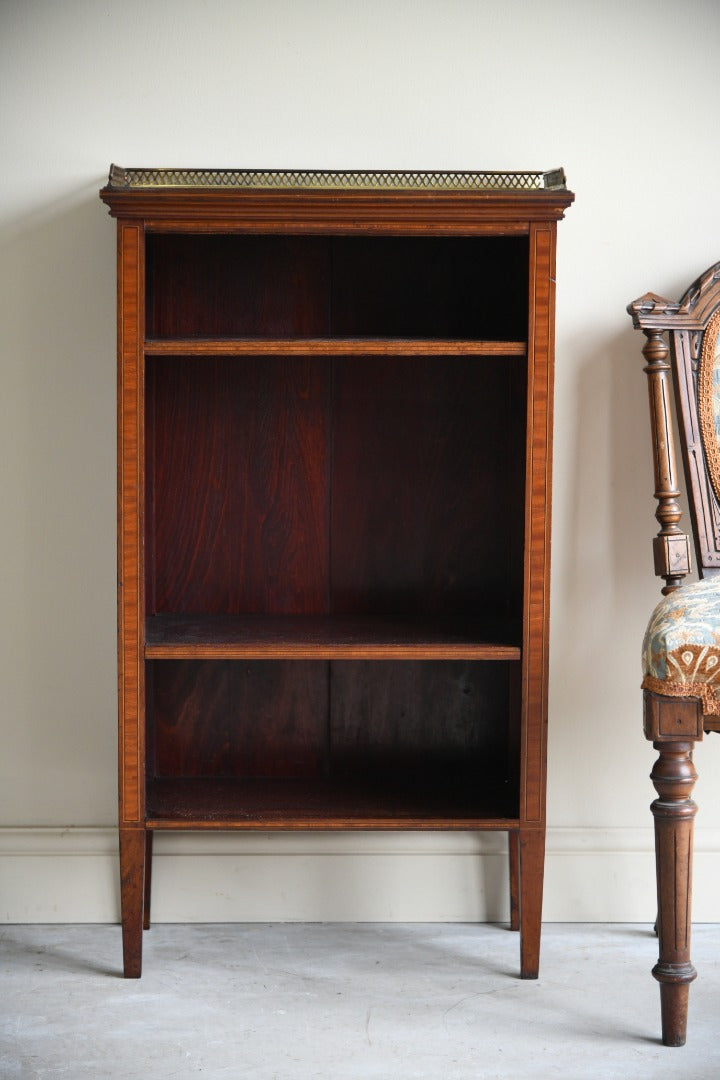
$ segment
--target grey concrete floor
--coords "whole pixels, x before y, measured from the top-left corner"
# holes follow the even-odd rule
[[[540,980],[526,983],[518,978],[518,937],[501,926],[443,924],[346,924],[156,925],[145,937],[144,977],[133,981],[120,978],[120,930],[110,926],[7,926],[0,929],[0,1077],[4,1080],[115,1080],[163,1080],[253,1078],[259,1080],[356,1080],[563,1078],[716,1080],[720,1075],[720,1043],[716,1034],[720,992],[720,926],[695,926],[692,957],[701,975],[692,988],[687,1046],[673,1050],[659,1044],[659,994],[649,972],[657,953],[650,928],[631,925],[544,925]]]

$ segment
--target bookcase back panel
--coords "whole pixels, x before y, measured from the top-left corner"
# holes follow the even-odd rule
[[[425,779],[437,785],[462,777],[473,786],[490,783],[509,793],[517,788],[517,758],[512,756],[511,679],[515,666],[508,663],[468,662],[158,661],[148,664],[148,779],[189,778],[247,779],[272,778],[316,779],[354,775],[367,784],[370,777],[399,777],[404,784]]]
[[[379,238],[336,239],[332,248],[332,333],[339,337],[356,335],[419,338],[523,340],[527,335],[527,237],[437,238]]]
[[[147,400],[148,456],[147,562],[149,610],[217,614],[299,614],[324,612],[327,606],[329,405],[330,383],[328,362],[301,358],[161,358],[148,363]]]
[[[315,337],[328,335],[329,330],[330,266],[327,243],[323,238],[208,235],[151,234],[147,238],[147,284],[146,331],[149,338],[259,336]]]
[[[341,237],[149,234],[147,238],[147,283],[146,330],[148,338],[283,337],[371,337],[522,340],[527,336],[528,237]]]
[[[382,359],[354,358],[336,365],[334,395],[331,573],[334,610],[356,614],[482,615],[490,606],[495,615],[519,617],[522,588],[522,554],[514,538],[522,534],[524,455],[524,361],[515,359],[415,358]]]
[[[148,466],[146,525],[147,606],[149,613],[414,615],[520,617],[523,579],[525,364],[520,358],[360,357],[264,357],[200,358],[165,357],[148,360],[146,425]]]
[[[328,663],[300,661],[244,662],[222,661],[160,661],[148,665],[148,745],[153,749],[147,765],[151,777],[236,777],[240,776],[303,777],[319,775],[326,769],[329,698]]]
[[[459,768],[465,760],[475,769],[480,761],[503,761],[508,752],[509,681],[512,664],[466,661],[408,662],[337,661],[331,664],[331,739],[333,763],[337,769],[371,768],[375,771],[415,770],[424,773],[442,773],[445,768]]]

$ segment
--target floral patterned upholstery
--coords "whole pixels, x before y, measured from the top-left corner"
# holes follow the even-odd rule
[[[714,577],[683,586],[664,597],[654,611],[647,628],[643,645],[643,688],[665,696],[700,697],[705,715],[720,715],[720,578]]]

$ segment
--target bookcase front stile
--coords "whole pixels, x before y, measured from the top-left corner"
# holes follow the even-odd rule
[[[143,407],[143,232],[141,226],[122,223],[119,228],[119,418],[119,526],[118,530],[119,598],[119,654],[121,703],[120,712],[120,759],[121,824],[142,826],[144,819],[144,735],[142,721],[144,701],[144,680],[143,661],[144,639],[142,588],[143,427],[142,423]]]

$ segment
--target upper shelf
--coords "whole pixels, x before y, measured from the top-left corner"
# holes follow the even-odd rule
[[[232,338],[198,339],[194,338],[146,339],[144,350],[147,356],[247,356],[266,355],[291,356],[430,356],[524,357],[527,352],[526,341],[504,341],[393,339],[340,339],[326,338],[304,339]]]
[[[506,620],[495,621],[460,618],[386,618],[363,616],[216,616],[158,614],[147,618],[145,655],[149,659],[430,659],[520,660],[519,627]]]

